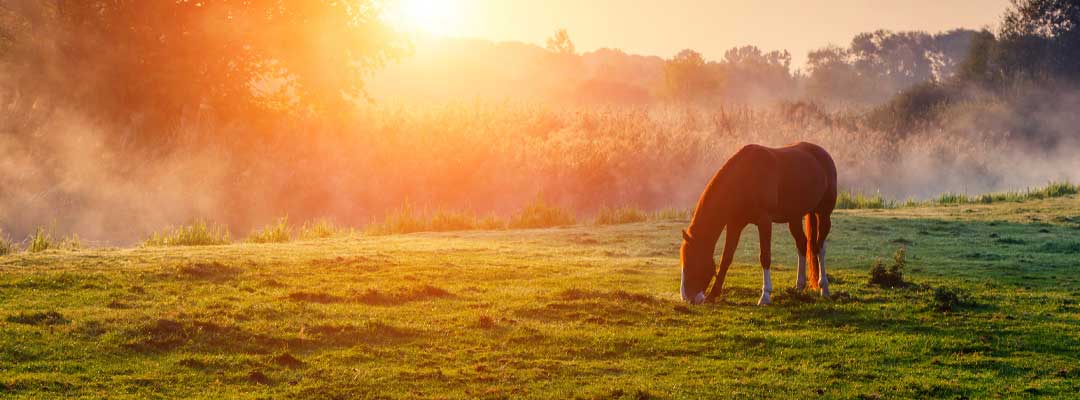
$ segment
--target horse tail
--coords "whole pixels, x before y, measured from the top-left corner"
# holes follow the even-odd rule
[[[820,268],[819,255],[820,251],[819,240],[819,224],[817,213],[810,213],[805,216],[804,230],[807,238],[806,254],[807,262],[807,281],[811,289],[819,289],[819,280],[818,276]]]

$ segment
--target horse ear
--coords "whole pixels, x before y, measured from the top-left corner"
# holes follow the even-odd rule
[[[690,240],[691,242],[692,238],[688,232],[684,229],[683,231],[682,229],[682,236],[684,240],[689,242]]]

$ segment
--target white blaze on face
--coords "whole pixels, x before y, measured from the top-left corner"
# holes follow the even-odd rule
[[[680,288],[680,293],[683,300],[692,304],[700,304],[704,302],[705,298],[704,290],[692,296],[688,293],[685,284],[685,278],[686,280],[685,271],[685,267],[682,271],[681,283]]]

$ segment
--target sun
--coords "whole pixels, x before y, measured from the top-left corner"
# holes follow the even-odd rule
[[[461,24],[461,10],[456,0],[398,0],[396,6],[391,10],[390,15],[391,20],[402,29],[422,32],[438,36],[446,36],[451,35],[458,31]]]

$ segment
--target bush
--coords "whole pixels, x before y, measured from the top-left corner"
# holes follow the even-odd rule
[[[963,307],[971,306],[975,304],[970,295],[964,290],[957,288],[940,287],[933,290],[933,301],[934,307],[937,311],[946,312],[953,311]]]
[[[220,225],[212,225],[202,220],[198,220],[189,225],[183,226],[160,233],[154,233],[148,239],[143,242],[143,246],[190,246],[213,245],[222,245],[231,243],[230,234],[226,228]]]
[[[576,219],[568,210],[550,205],[539,199],[534,202],[523,209],[517,214],[512,217],[508,224],[509,228],[518,229],[543,228],[551,227],[572,225],[576,223]]]
[[[261,230],[253,232],[246,241],[253,243],[281,243],[290,242],[292,235],[292,229],[288,224],[287,217],[281,217],[274,224],[268,225]]]
[[[881,259],[877,259],[871,267],[869,273],[869,285],[891,288],[903,287],[908,285],[903,278],[903,270],[906,263],[906,247],[901,247],[894,253],[894,260],[892,264],[886,267]]]
[[[605,225],[620,224],[642,222],[646,221],[648,217],[646,213],[634,207],[628,206],[614,209],[606,207],[600,209],[594,221],[595,225]]]

